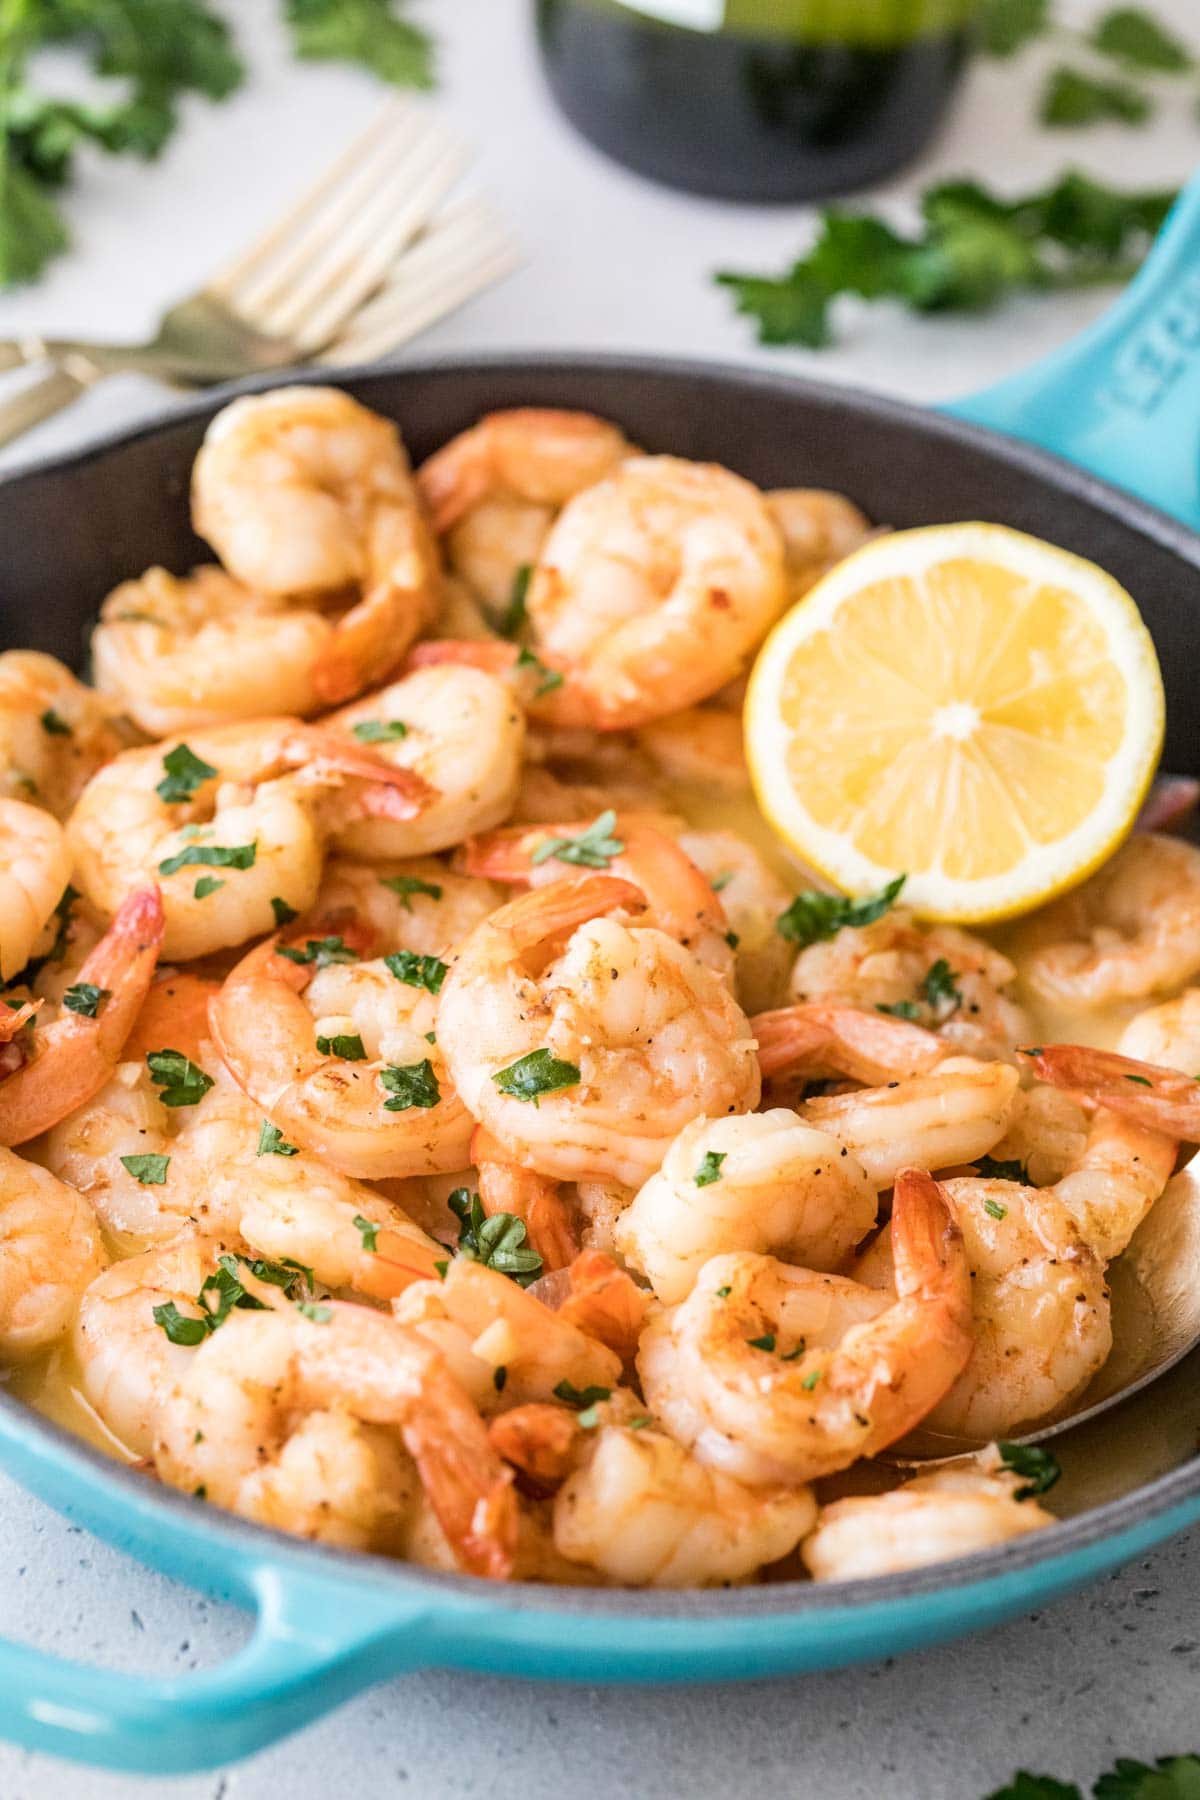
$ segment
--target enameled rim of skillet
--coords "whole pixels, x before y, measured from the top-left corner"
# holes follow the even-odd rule
[[[729,1589],[655,1590],[580,1588],[524,1582],[492,1584],[470,1576],[444,1573],[371,1553],[336,1550],[252,1523],[148,1479],[145,1474],[124,1466],[0,1389],[0,1411],[52,1448],[63,1482],[102,1483],[129,1498],[131,1519],[166,1511],[191,1532],[236,1544],[258,1562],[291,1560],[354,1583],[366,1581],[460,1598],[477,1607],[520,1605],[521,1610],[666,1619],[756,1617],[836,1610],[982,1586],[993,1579],[1058,1561],[1148,1522],[1200,1493],[1200,1454],[1131,1492],[995,1549],[893,1575],[845,1582],[779,1582]],[[294,369],[208,390],[195,401],[133,427],[114,430],[70,453],[45,456],[0,475],[0,507],[19,497],[21,486],[49,473],[69,474],[127,445],[211,415],[235,396],[300,382],[342,386],[385,381],[485,377],[489,374],[666,376],[719,390],[732,385],[760,392],[765,402],[782,392],[873,419],[881,418],[984,454],[1056,489],[1069,491],[1200,569],[1200,537],[1169,515],[1047,452],[912,402],[769,371],[685,359],[589,352],[526,353],[517,351],[325,370]]]

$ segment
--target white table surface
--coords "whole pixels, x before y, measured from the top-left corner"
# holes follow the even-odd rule
[[[976,1800],[1021,1765],[1083,1780],[1121,1754],[1145,1756],[1200,1747],[1200,1572],[1193,1534],[1072,1600],[979,1639],[882,1666],[775,1684],[684,1691],[572,1689],[440,1673],[389,1683],[256,1760],[220,1774],[154,1783],[77,1769],[0,1745],[1,1800],[103,1800],[152,1792],[180,1800],[317,1800],[348,1778],[361,1795],[520,1795],[526,1800],[592,1794],[721,1796],[741,1792],[854,1800],[887,1792],[903,1800]],[[769,365],[933,400],[995,380],[1066,338],[1104,304],[1096,294],[1026,302],[988,319],[907,320],[888,308],[848,308],[836,351],[760,351],[707,276],[716,266],[782,268],[803,244],[811,219],[805,208],[759,211],[688,199],[647,185],[596,156],[551,112],[532,60],[525,0],[423,0],[444,45],[440,105],[481,148],[480,174],[516,227],[529,260],[516,276],[425,336],[415,355],[520,347],[654,351]],[[227,8],[253,61],[254,78],[231,104],[187,103],[184,129],[161,164],[149,168],[91,160],[68,206],[76,248],[38,288],[0,300],[0,335],[32,329],[131,335],[263,221],[370,114],[380,91],[366,76],[287,61],[272,0],[243,0]],[[62,1521],[0,1476],[0,1631],[65,1654],[132,1669],[183,1670],[227,1656],[246,1631],[244,1617],[145,1571]],[[1168,105],[1153,131],[1052,134],[1032,130],[1026,84],[1005,65],[975,70],[948,131],[921,164],[880,195],[901,216],[930,177],[973,172],[1020,190],[1073,162],[1107,179],[1149,186],[1181,180],[1200,150],[1200,132],[1181,100]],[[159,390],[131,378],[110,385],[0,458],[7,467],[171,404]],[[1159,13],[1195,25],[1195,0],[1157,0]]]

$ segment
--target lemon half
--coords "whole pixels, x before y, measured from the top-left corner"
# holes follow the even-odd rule
[[[1164,695],[1153,643],[1133,600],[1118,582],[1092,563],[1024,533],[983,522],[896,532],[874,539],[829,572],[777,625],[756,660],[746,701],[747,756],[759,805],[788,846],[847,893],[864,893],[906,872],[905,901],[928,918],[979,922],[1024,912],[1072,885],[1103,861],[1129,829],[1152,778],[1163,741]]]

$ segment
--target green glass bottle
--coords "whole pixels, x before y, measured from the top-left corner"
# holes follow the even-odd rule
[[[537,0],[538,37],[550,88],[567,116],[599,148],[642,174],[674,186],[721,198],[789,203],[849,190],[886,176],[914,156],[938,127],[963,65],[978,0]]]

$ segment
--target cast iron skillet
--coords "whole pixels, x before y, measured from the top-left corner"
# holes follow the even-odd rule
[[[565,1679],[695,1681],[830,1667],[930,1643],[1044,1604],[1200,1518],[1200,1458],[1120,1499],[982,1556],[874,1581],[824,1586],[794,1583],[673,1594],[494,1585],[298,1542],[226,1515],[118,1466],[0,1392],[0,1463],[54,1506],[155,1567],[255,1608],[259,1621],[248,1646],[224,1666],[176,1680],[115,1675],[0,1642],[0,1730],[25,1744],[101,1764],[169,1773],[222,1764],[270,1742],[371,1683],[412,1666],[443,1664]],[[874,519],[904,526],[981,516],[1034,532],[1102,563],[1134,592],[1157,642],[1168,690],[1167,767],[1200,775],[1200,738],[1191,693],[1200,591],[1200,540],[1186,526],[1053,457],[956,419],[868,396],[775,376],[657,361],[574,357],[488,360],[348,375],[343,385],[370,406],[399,420],[416,460],[491,408],[529,404],[585,408],[616,420],[646,448],[723,461],[763,485],[819,484],[850,493]],[[180,572],[205,553],[187,525],[188,468],[219,399],[208,399],[170,420],[0,482],[0,637],[77,660],[96,605],[114,583],[156,561]],[[1109,323],[1067,354],[1036,390],[1056,430],[1067,420],[1085,433],[1074,452],[1113,473],[1111,384],[1119,378]],[[1152,408],[1125,411],[1119,436],[1129,485],[1148,486],[1180,395],[1169,383]],[[1179,289],[1150,273],[1121,303],[1120,357],[1144,330],[1164,331]],[[1200,407],[1187,395],[1188,437],[1153,475],[1179,515],[1200,511],[1194,451]],[[1039,427],[1019,384],[973,402],[973,410],[1035,434]],[[1181,235],[1190,242],[1199,209],[1193,196],[1155,259],[1170,275]]]

